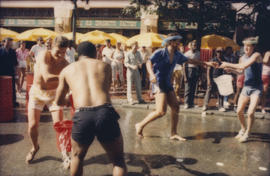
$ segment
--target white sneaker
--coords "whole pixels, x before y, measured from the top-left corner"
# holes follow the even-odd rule
[[[241,138],[245,133],[245,130],[243,129],[241,129],[235,137],[237,139]]]
[[[188,104],[185,104],[184,107],[184,109],[188,109],[189,108]]]
[[[219,109],[220,112],[225,112],[227,110],[223,107],[222,107],[220,108]]]
[[[202,111],[206,111],[207,110],[207,106],[203,106],[202,109]]]
[[[249,137],[250,136],[246,133],[237,140],[241,143],[247,142]]]

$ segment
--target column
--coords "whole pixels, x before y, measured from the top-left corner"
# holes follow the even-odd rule
[[[58,5],[54,6],[55,25],[55,32],[60,33],[72,32],[71,31],[71,23],[72,11],[73,5],[71,3],[67,3],[67,1],[66,0],[64,4],[62,0]]]

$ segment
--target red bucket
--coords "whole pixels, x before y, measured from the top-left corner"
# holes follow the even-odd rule
[[[10,76],[0,76],[0,122],[7,122],[13,120],[13,104],[12,99],[13,95],[12,82],[12,77]]]
[[[54,124],[54,129],[56,130],[57,146],[58,150],[61,152],[70,152],[71,150],[71,133],[73,122],[70,120],[63,120],[65,121],[60,121]]]

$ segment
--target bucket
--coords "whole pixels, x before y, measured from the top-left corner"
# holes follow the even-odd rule
[[[12,82],[12,77],[10,76],[0,76],[0,122],[5,122],[12,121],[13,119],[13,104],[12,99],[13,95]]]
[[[220,95],[225,96],[229,96],[229,95],[234,93],[232,81],[233,79],[231,75],[223,74],[225,75],[222,75],[216,78],[214,78],[215,83],[217,84],[218,90],[220,94]]]
[[[54,124],[54,128],[56,131],[57,147],[59,151],[63,153],[64,152],[70,152],[71,150],[71,134],[72,126],[73,122],[70,120],[62,120],[64,121],[60,121]]]

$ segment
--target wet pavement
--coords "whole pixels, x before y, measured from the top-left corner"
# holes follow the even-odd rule
[[[180,121],[178,128],[180,134],[188,139],[186,142],[173,141],[169,140],[170,122],[170,118],[169,113],[164,117],[157,120],[147,126],[144,131],[145,139],[136,138],[134,124],[143,119],[151,110],[143,108],[127,108],[122,105],[116,104],[116,109],[119,113],[121,117],[119,121],[122,131],[124,140],[125,158],[128,169],[128,175],[133,176],[153,175],[157,176],[266,176],[270,175],[270,119],[256,119],[253,128],[251,138],[247,143],[239,143],[234,138],[240,127],[237,119],[232,116],[229,118],[219,115],[213,115],[202,118],[200,114],[186,113],[180,113]],[[50,116],[46,112],[42,115],[39,129],[40,133],[39,141],[40,149],[35,158],[32,164],[28,165],[24,162],[25,157],[30,148],[30,142],[26,134],[27,128],[26,118],[24,108],[19,108],[16,112],[16,117],[14,122],[0,123],[0,176],[64,176],[69,175],[69,172],[62,169],[61,160],[61,155],[57,150],[55,140],[55,134]],[[89,150],[84,163],[84,175],[99,176],[106,176],[111,175],[112,167],[104,151],[99,143],[95,140]],[[69,112],[65,112],[65,117],[70,118]]]

